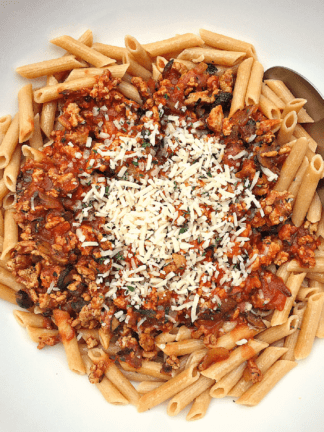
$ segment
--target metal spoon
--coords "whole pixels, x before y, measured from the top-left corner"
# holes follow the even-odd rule
[[[283,81],[290,91],[297,97],[306,99],[305,109],[314,120],[314,123],[302,123],[304,128],[318,144],[317,152],[324,158],[324,99],[318,90],[304,77],[298,73],[288,68],[277,66],[267,70],[264,75],[264,79],[277,79]],[[323,206],[324,208],[324,179],[321,179],[318,186],[317,190]]]

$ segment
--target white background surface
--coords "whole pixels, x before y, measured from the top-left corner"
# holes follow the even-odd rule
[[[186,1],[166,0],[160,2],[149,0],[127,1],[41,0],[17,1],[0,1],[0,73],[1,81],[0,116],[9,113],[14,114],[17,108],[16,96],[17,91],[24,81],[16,76],[14,70],[17,66],[61,55],[62,51],[48,43],[52,37],[65,34],[77,37],[88,28],[93,29],[95,41],[122,45],[124,34],[132,34],[144,43],[172,36],[177,33],[196,32],[201,27],[254,43],[260,60],[266,68],[277,65],[287,66],[298,71],[309,79],[324,94],[324,56],[323,52],[324,34],[324,4],[323,0],[303,2],[299,0],[271,1],[190,0]],[[319,432],[324,430],[324,365],[324,342],[317,340],[313,351],[309,358],[301,362],[264,400],[258,407],[252,408],[237,406],[230,399],[213,401],[208,413],[202,421],[189,423],[185,421],[185,413],[175,418],[168,417],[164,407],[139,415],[133,407],[115,407],[107,404],[97,390],[87,382],[87,378],[76,375],[68,370],[63,349],[59,346],[38,351],[35,344],[29,340],[24,330],[16,324],[12,314],[13,306],[0,302],[0,432],[124,431],[193,431],[206,429],[247,432],[292,431],[297,432],[308,431]]]

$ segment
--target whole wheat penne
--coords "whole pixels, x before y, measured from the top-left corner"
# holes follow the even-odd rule
[[[119,391],[106,377],[102,377],[104,378],[98,383],[94,383],[103,396],[107,402],[116,405],[126,405],[130,403]],[[91,367],[93,363],[87,355],[82,355],[82,359],[86,369],[86,372],[89,376],[91,372]]]
[[[320,273],[324,272],[324,259],[322,258],[318,258],[314,267],[309,267],[305,268],[300,266],[298,262],[295,260],[290,261],[288,268],[289,271],[298,272],[302,271],[307,273],[310,272],[320,272]]]
[[[82,338],[87,344],[88,346],[88,340],[90,339],[100,342],[99,334],[97,329],[93,329],[81,328],[82,329],[78,329],[78,335],[79,337],[82,336]]]
[[[176,335],[176,339],[174,339],[178,342],[185,340],[187,340],[191,338],[191,336],[192,330],[185,326],[181,326],[178,331]]]
[[[324,167],[323,158],[319,155],[315,155],[309,165],[306,171],[301,185],[298,192],[293,210],[292,218],[292,222],[298,227],[301,225],[306,215],[313,197],[319,181],[322,175]]]
[[[43,147],[43,140],[41,131],[39,114],[36,114],[34,118],[34,132],[32,136],[29,140],[29,143],[30,147],[35,149],[38,150]]]
[[[286,104],[295,98],[294,96],[283,82],[279,80],[275,80],[269,79],[271,80],[266,80],[265,82],[284,102]],[[308,114],[304,108],[303,108],[299,111],[298,116],[298,122],[301,123],[307,123],[315,121],[308,115]]]
[[[309,280],[313,280],[324,283],[324,274],[322,273],[307,272],[307,277]]]
[[[239,52],[218,50],[211,48],[195,47],[197,48],[188,48],[183,51],[179,54],[177,58],[179,59],[192,61],[202,58],[201,62],[202,61],[209,63],[213,63],[217,65],[229,66],[233,66],[241,62],[245,58],[245,53]]]
[[[296,324],[298,320],[296,316],[292,315],[291,315],[288,320],[284,323],[280,325],[273,327],[271,327],[256,336],[255,335],[255,339],[271,344],[276,341],[291,334],[295,331],[297,327]]]
[[[233,97],[229,117],[232,117],[236,111],[244,108],[244,102],[247,88],[251,73],[252,66],[253,62],[253,58],[252,57],[243,61],[238,68],[236,82],[235,87],[233,93]]]
[[[51,40],[50,42],[62,48],[78,57],[99,68],[105,66],[115,63],[115,60],[110,58],[91,48],[79,41],[69,36],[64,35]]]
[[[299,292],[298,290],[297,299],[298,301],[307,302],[310,296],[311,296],[314,294],[321,292],[321,290],[317,287],[303,287],[305,288],[300,288]]]
[[[19,142],[22,143],[28,140],[32,136],[34,129],[34,120],[33,101],[33,97],[32,84],[27,84],[19,90],[18,94],[19,116]]]
[[[260,96],[259,103],[259,107],[262,113],[269,119],[280,119],[280,111],[279,109],[272,101],[261,94]],[[280,127],[280,124],[277,126]]]
[[[174,61],[176,63],[184,65],[189,70],[193,69],[196,65],[195,63],[188,60],[186,60],[175,58]],[[219,68],[222,70],[222,69],[220,66],[218,69],[219,71]]]
[[[49,340],[58,342],[60,337],[59,332],[58,330],[35,327],[34,327],[27,325],[26,328],[27,333],[31,340],[37,343],[41,344]]]
[[[291,151],[284,163],[281,169],[280,175],[278,181],[273,189],[279,192],[287,191],[292,182],[305,156],[308,146],[306,138],[299,138],[293,146]]]
[[[121,82],[118,86],[119,91],[126,97],[129,99],[133,100],[138,103],[141,104],[142,104],[142,100],[139,93],[136,88],[136,87],[129,83],[124,81],[121,81]]]
[[[15,210],[10,209],[5,211],[4,222],[4,235],[3,250],[1,256],[1,260],[5,262],[9,260],[12,251],[18,242],[18,226],[14,218]]]
[[[288,360],[293,361],[295,360],[295,356],[294,351],[299,335],[304,314],[307,306],[306,302],[298,302],[293,309],[293,314],[297,316],[298,320],[296,324],[297,328],[295,332],[285,338],[284,347],[287,348],[287,352],[280,358],[283,360]]]
[[[176,333],[163,332],[156,336],[155,340],[155,344],[165,344],[169,342],[172,342],[176,340]]]
[[[129,65],[127,71],[130,74],[134,76],[142,78],[145,80],[152,78],[152,73],[149,71],[136,61],[130,53],[126,52],[123,57],[123,64],[127,64]]]
[[[105,332],[103,328],[100,328],[98,332],[98,334],[100,342],[104,349],[108,349],[109,347],[110,342],[112,335],[113,334],[109,331],[110,332]]]
[[[123,369],[120,369],[122,373],[129,381],[140,382],[146,381],[155,382],[165,382],[165,380],[162,380],[159,378],[151,376],[141,373],[132,371],[128,371]]]
[[[37,102],[42,103],[49,102],[63,97],[61,93],[67,90],[75,91],[84,88],[91,88],[96,82],[96,77],[86,77],[78,79],[72,81],[61,83],[51,86],[47,86],[35,91],[34,97]]]
[[[4,220],[2,211],[0,211],[0,235],[3,239],[4,233]]]
[[[297,360],[305,358],[309,355],[313,345],[316,333],[320,319],[323,305],[324,301],[324,292],[314,294],[309,297],[306,309],[304,315],[299,336],[294,350],[295,356]]]
[[[123,57],[123,56],[127,51],[127,49],[123,47],[119,47],[95,42],[92,46],[93,49],[97,51],[106,56],[119,61],[122,61]]]
[[[250,328],[247,324],[243,324],[237,326],[232,330],[224,335],[219,337],[216,342],[216,347],[222,347],[230,350],[237,346],[235,343],[243,339],[249,339],[253,337],[260,332],[260,329]]]
[[[129,65],[127,64],[123,64],[121,65],[114,65],[103,68],[90,68],[76,69],[72,71],[66,79],[65,82],[73,81],[74,80],[88,76],[97,76],[102,75],[108,69],[111,73],[112,77],[119,78],[123,78],[127,69]]]
[[[186,369],[178,375],[165,383],[156,389],[148,393],[141,397],[138,403],[138,412],[143,412],[156,406],[188,387],[192,384],[199,379],[200,374],[197,370],[191,367]]]
[[[165,381],[143,381],[138,385],[137,390],[140,394],[145,394],[161,386],[164,382]]]
[[[5,195],[3,199],[2,206],[4,210],[9,210],[9,209],[13,210],[16,202],[16,197],[15,193],[11,192],[8,191],[7,195]]]
[[[11,158],[9,163],[4,170],[4,174],[3,179],[6,186],[10,191],[15,192],[16,190],[16,186],[18,174],[20,169],[21,155],[21,146],[22,145],[18,144]]]
[[[26,158],[30,158],[38,162],[42,160],[44,158],[44,154],[40,151],[27,145],[23,145],[22,148],[22,153]]]
[[[16,279],[13,274],[6,269],[2,267],[0,267],[0,283],[1,283],[9,287],[15,291],[18,291],[23,289],[24,287],[25,289],[24,285],[16,281]]]
[[[226,36],[209,31],[204,29],[200,29],[199,32],[201,37],[206,44],[215,48],[223,50],[236,51],[241,51],[246,53],[247,57],[252,57],[256,58],[256,52],[254,47],[252,44],[239,40]]]
[[[10,115],[7,115],[0,117],[0,146],[2,142],[4,138],[4,137],[10,126],[11,122],[12,119]]]
[[[152,64],[152,79],[155,81],[159,81],[162,76],[161,72],[158,69],[156,65],[157,64]]]
[[[41,114],[40,125],[42,130],[49,139],[53,130],[55,118],[57,107],[57,100],[53,100],[53,101],[43,103]],[[46,85],[49,86],[54,86],[58,84],[58,82],[54,76],[48,76],[47,79]]]
[[[137,62],[147,69],[147,70],[152,71],[152,61],[150,57],[143,47],[134,36],[126,35],[125,38],[125,46],[127,49]]]
[[[283,310],[280,311],[276,309],[273,314],[271,321],[271,325],[272,327],[280,325],[286,322],[290,313],[302,283],[306,275],[305,271],[304,273],[295,274],[291,274],[287,280],[286,284],[289,289],[291,293],[291,297],[286,298],[286,301]]]
[[[56,73],[84,67],[84,64],[78,61],[72,54],[68,56],[64,56],[60,58],[54,59],[49,60],[36,63],[30,64],[16,68],[16,72],[22,76],[30,79],[37,78],[41,76],[45,76],[52,75]]]
[[[171,376],[161,371],[162,366],[161,363],[159,363],[151,361],[143,360],[142,365],[140,368],[136,368],[131,366],[127,363],[122,361],[119,362],[121,366],[124,370],[137,372],[158,378],[161,380],[167,380],[171,379]]]
[[[245,99],[245,103],[248,107],[248,105],[255,105],[259,104],[259,100],[260,100],[262,80],[264,72],[264,69],[261,63],[257,61],[254,61],[251,71],[249,81],[246,92]]]
[[[230,353],[229,359],[215,363],[211,366],[205,370],[201,372],[203,376],[214,379],[218,381],[226,375],[245,361],[249,359],[254,356],[262,350],[266,348],[269,344],[256,340],[252,339],[246,344],[240,346]]]
[[[285,375],[292,369],[297,366],[296,362],[285,360],[278,360],[265,374],[262,381],[255,384],[240,397],[235,403],[240,404],[251,406],[256,406],[268,393],[277,383]]]
[[[293,197],[293,202],[294,202],[298,193],[302,180],[309,165],[309,162],[307,157],[305,156],[302,161],[295,176],[288,189],[289,194],[294,196]]]
[[[13,153],[18,143],[19,139],[19,114],[17,113],[13,119],[10,125],[0,146],[0,169],[5,168],[8,164]]]
[[[317,143],[316,142],[306,131],[300,124],[297,124],[294,131],[294,135],[296,138],[305,137],[307,138],[310,148],[315,152],[317,147]]]
[[[226,396],[227,396],[228,392],[232,389],[241,378],[246,367],[247,362],[244,362],[236,368],[234,369],[217,382],[211,387],[210,392],[211,397],[216,398],[222,398]]]
[[[54,319],[57,326],[61,339],[63,343],[66,354],[69,367],[72,371],[81,375],[85,374],[85,367],[82,360],[77,341],[74,328],[70,324],[70,316],[68,312],[58,309],[54,309],[53,314]]]
[[[205,348],[195,351],[189,355],[189,356],[186,363],[186,368],[190,367],[191,366],[197,367],[201,361],[205,356],[207,354],[208,350],[207,348]]]
[[[305,104],[307,101],[306,99],[298,98],[294,98],[287,103],[281,115],[282,118],[284,118],[289,112],[294,111],[298,114],[301,109]]]
[[[278,144],[282,145],[287,143],[290,141],[297,123],[297,115],[295,111],[291,111],[284,117],[280,128],[277,136],[277,140]]]
[[[14,310],[13,313],[15,318],[19,325],[23,327],[31,326],[32,327],[41,328],[45,328],[47,327],[47,323],[45,318],[40,313],[39,315],[29,312],[18,310]]]
[[[268,99],[273,102],[273,103],[279,110],[283,110],[284,109],[286,104],[272,91],[265,83],[262,83],[261,92],[262,95]]]
[[[167,412],[169,416],[173,416],[177,415],[181,411],[198,396],[206,390],[209,389],[214,382],[214,380],[203,376],[200,376],[198,380],[175,395],[170,401],[167,408]]]
[[[1,299],[16,305],[17,304],[16,299],[16,295],[15,291],[7,286],[0,283],[0,299]]]
[[[179,356],[192,353],[192,352],[200,349],[205,347],[205,346],[202,340],[198,339],[190,339],[186,340],[182,340],[178,342],[173,342],[167,343],[164,347],[163,344],[158,345],[158,346],[166,355],[170,356],[172,355]]]
[[[315,193],[312,200],[310,205],[306,216],[308,221],[312,223],[316,223],[320,221],[322,212],[322,205],[321,201],[317,192],[315,192]]]
[[[186,418],[187,421],[191,421],[198,420],[202,419],[205,415],[210,404],[211,398],[209,389],[205,391],[195,399]]]
[[[270,346],[263,351],[256,359],[255,363],[260,370],[261,374],[263,374],[280,358],[287,352],[288,348],[276,347]],[[243,376],[235,385],[233,388],[228,391],[228,396],[239,397],[250,388],[253,384],[252,380],[246,381]]]
[[[162,56],[169,53],[182,50],[186,48],[201,46],[205,43],[199,36],[191,33],[187,33],[185,34],[176,36],[168,39],[147,44],[144,44],[143,47],[151,56],[151,57]]]

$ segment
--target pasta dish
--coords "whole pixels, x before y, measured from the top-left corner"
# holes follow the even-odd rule
[[[19,112],[12,121],[10,115],[0,118],[0,166],[3,170],[0,190],[4,211],[4,221],[0,218],[3,241],[0,274],[0,297],[17,304],[26,311],[15,310],[15,317],[41,349],[63,342],[71,371],[88,375],[110,404],[135,404],[139,412],[145,411],[170,398],[167,413],[174,416],[193,401],[187,420],[203,418],[212,397],[234,396],[239,404],[256,405],[284,375],[309,354],[316,336],[323,337],[324,321],[323,248],[324,218],[316,188],[324,170],[323,160],[316,152],[316,143],[300,124],[314,121],[303,107],[307,100],[295,98],[281,81],[271,80],[263,82],[263,68],[252,45],[202,29],[199,37],[190,33],[143,46],[133,37],[125,36],[125,49],[93,42],[90,30],[76,40],[66,35],[50,41],[69,52],[61,58],[18,68],[17,72],[28,79],[47,75],[46,87],[34,90],[29,83],[18,92]]]

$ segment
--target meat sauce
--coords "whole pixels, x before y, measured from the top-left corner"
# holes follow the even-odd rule
[[[271,191],[275,182],[270,182],[265,174],[261,174],[253,187],[253,193],[258,199],[260,210],[249,208],[242,201],[232,205],[229,220],[246,217],[246,229],[239,235],[250,238],[242,247],[237,241],[228,255],[229,262],[239,255],[250,261],[250,273],[240,285],[234,286],[224,280],[224,272],[215,257],[221,238],[205,250],[202,239],[191,241],[191,249],[201,255],[201,264],[213,263],[216,269],[208,282],[201,277],[197,293],[204,301],[204,305],[197,308],[198,319],[193,323],[185,310],[171,311],[172,300],[180,298],[178,293],[166,289],[162,292],[153,286],[139,308],[132,306],[129,294],[134,288],[130,283],[125,290],[118,290],[114,298],[107,296],[111,288],[108,273],[122,264],[135,269],[144,264],[130,248],[122,254],[117,253],[107,260],[104,254],[114,250],[114,242],[107,239],[103,228],[106,218],[98,216],[80,223],[80,213],[85,210],[90,214],[94,211],[84,199],[94,183],[98,194],[107,179],[123,178],[119,175],[122,169],[138,183],[146,175],[153,179],[156,166],[164,164],[177,150],[164,149],[162,140],[158,142],[152,156],[152,169],[145,170],[146,159],[132,156],[132,151],[125,152],[129,158],[112,170],[109,157],[101,154],[99,150],[107,138],[112,139],[111,150],[115,139],[125,136],[136,139],[144,148],[147,156],[150,152],[149,137],[146,131],[147,111],[152,112],[152,117],[159,130],[164,130],[163,115],[175,115],[190,124],[200,121],[207,136],[217,136],[225,148],[222,163],[235,170],[237,178],[249,187],[262,165],[259,154],[275,147],[275,137],[271,130],[276,121],[268,121],[255,106],[239,111],[230,119],[224,118],[232,92],[233,75],[228,74],[226,80],[213,75],[204,62],[189,71],[169,62],[164,71],[161,81],[146,83],[139,78],[132,79],[143,100],[143,107],[127,99],[118,90],[119,80],[111,77],[109,71],[101,76],[93,89],[65,93],[60,106],[59,121],[65,129],[53,133],[53,143],[42,150],[44,158],[38,162],[28,158],[22,167],[17,189],[16,219],[20,228],[20,241],[13,252],[10,266],[19,281],[27,287],[19,294],[22,307],[36,306],[45,317],[50,317],[55,308],[69,313],[71,325],[77,330],[82,328],[99,329],[113,334],[121,349],[120,356],[131,364],[140,366],[142,358],[156,359],[159,354],[148,338],[152,338],[179,325],[186,325],[202,335],[218,336],[224,322],[235,321],[239,325],[249,322],[249,311],[253,308],[256,315],[261,311],[282,310],[290,293],[283,280],[267,269],[272,264],[278,266],[295,257],[302,266],[311,267],[315,265],[314,250],[319,246],[316,238],[305,226],[298,229],[289,222],[292,209],[289,194]],[[266,161],[273,172],[279,172],[287,154],[283,153]],[[182,276],[186,268],[171,260],[169,270],[176,276]],[[217,108],[223,117],[220,133],[212,120],[213,109]],[[205,204],[200,209],[208,221],[212,216],[213,208]],[[184,218],[184,231],[189,220],[189,212],[178,209],[178,218]],[[120,311],[127,318],[120,322],[114,315]],[[220,305],[211,302],[211,298],[219,298]],[[159,277],[164,280],[168,272],[164,271]],[[224,359],[229,353],[217,353]],[[228,190],[235,191],[235,183]],[[206,185],[202,178],[200,186]],[[161,178],[167,174],[160,172]]]

